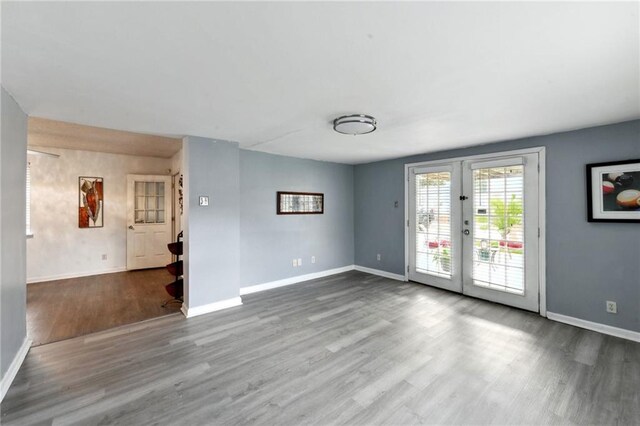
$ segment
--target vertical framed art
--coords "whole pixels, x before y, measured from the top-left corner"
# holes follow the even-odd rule
[[[103,177],[85,177],[81,176],[79,179],[79,228],[99,228],[104,226],[103,216],[104,214],[104,202]]]

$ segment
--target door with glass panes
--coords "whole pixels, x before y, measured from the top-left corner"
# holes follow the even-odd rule
[[[410,216],[409,223],[409,233],[412,238],[409,257],[409,279],[415,281],[457,292],[462,292],[462,276],[459,261],[461,254],[460,214],[461,214],[459,199],[461,180],[460,163],[451,163],[424,167],[410,168],[409,179],[410,190],[409,205]]]
[[[538,153],[450,162],[426,167],[409,167],[409,276],[411,280],[516,307],[533,311],[539,311],[539,278],[538,274],[539,232],[538,201],[539,191]]]
[[[171,262],[171,256],[166,245],[171,242],[171,177],[159,175],[127,175],[127,269],[132,270],[149,268],[162,267]]]

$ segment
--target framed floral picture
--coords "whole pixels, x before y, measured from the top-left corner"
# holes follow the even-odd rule
[[[586,168],[587,185],[588,217],[589,222],[640,222],[640,159],[622,161],[588,164]]]

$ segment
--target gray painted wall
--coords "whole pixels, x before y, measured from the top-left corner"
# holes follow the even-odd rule
[[[1,195],[0,214],[1,256],[0,265],[0,378],[4,376],[26,337],[26,202],[25,197],[26,171],[27,116],[9,94],[2,87],[1,93],[0,176],[0,191]]]
[[[460,149],[360,165],[355,166],[355,264],[404,275],[404,164],[409,163],[540,146],[546,146],[547,256],[547,307],[548,311],[640,332],[640,224],[590,223],[586,221],[586,198],[585,165],[590,163],[640,158],[640,120],[619,124]],[[605,300],[617,301],[619,314],[615,315],[605,313]],[[375,259],[378,252],[383,256],[380,262]],[[394,201],[399,201],[399,207],[394,209]]]
[[[240,150],[240,253],[240,285],[244,287],[354,264],[353,173],[353,166]],[[325,212],[321,215],[276,215],[276,191],[321,192],[325,194]],[[302,267],[292,267],[293,258],[302,258]],[[316,256],[316,264],[311,263],[311,256]]]
[[[330,269],[352,265],[354,258],[353,166],[293,158],[243,150],[235,143],[188,136],[183,145],[185,184],[185,252],[186,304],[190,309],[239,296],[239,288]],[[325,193],[325,213],[321,215],[276,216],[276,194],[278,190],[321,192]],[[210,196],[208,207],[199,207],[199,195]],[[293,258],[303,258],[302,266],[293,268]],[[316,264],[311,264],[311,256],[316,256]]]
[[[239,168],[239,144],[196,137],[184,138],[183,151],[185,186],[184,215],[185,230],[185,278],[188,283],[185,287],[185,302],[189,309],[234,298],[239,296],[239,204],[240,197]],[[209,196],[209,206],[203,207],[199,206],[199,196]]]

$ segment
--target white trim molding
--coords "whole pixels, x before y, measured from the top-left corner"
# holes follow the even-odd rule
[[[409,280],[403,275],[392,273],[385,271],[366,267],[357,265],[353,268],[358,271],[367,273],[387,278],[404,282]]]
[[[586,329],[617,337],[626,339],[637,342],[640,342],[640,332],[629,330],[589,321],[573,317],[555,313],[547,311],[547,318],[559,322]]]
[[[308,281],[350,271],[354,269],[354,265],[348,265],[348,266],[302,275],[300,275],[288,278],[240,288],[240,295],[245,295],[258,292]]]
[[[86,277],[91,276],[114,273],[127,271],[126,267],[122,266],[124,267],[119,267],[96,271],[90,272],[71,273],[37,277],[27,278],[27,284],[66,279]]]
[[[540,147],[538,153],[539,156],[538,161],[539,168],[538,179],[538,217],[540,234],[539,235],[538,245],[539,255],[538,260],[539,300],[539,313],[542,317],[547,315],[546,266],[546,148]]]
[[[0,382],[0,402],[1,402],[9,389],[27,355],[33,341],[25,337],[22,344],[6,372],[4,376]]]
[[[190,318],[201,315],[225,309],[233,307],[242,305],[242,300],[240,296],[233,298],[224,300],[204,305],[191,308],[183,304],[181,310],[185,317]]]

